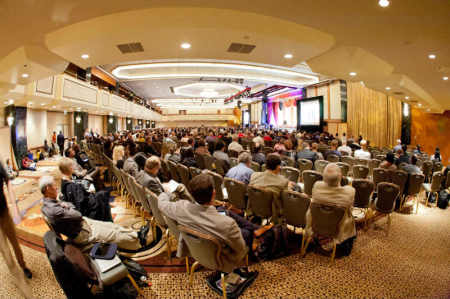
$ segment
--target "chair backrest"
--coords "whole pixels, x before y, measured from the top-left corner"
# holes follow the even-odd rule
[[[374,184],[372,181],[365,179],[355,179],[352,181],[352,185],[355,189],[355,197],[353,206],[359,208],[368,208],[369,206],[370,199],[371,195],[373,192],[374,188]]]
[[[257,216],[264,218],[270,218],[272,215],[272,206],[274,195],[271,191],[255,186],[249,185],[247,190],[248,192],[248,206],[251,211]]]
[[[327,161],[335,163],[340,161],[340,160],[339,156],[338,156],[334,154],[329,154],[326,159]]]
[[[310,205],[310,198],[305,194],[293,191],[282,191],[282,199],[283,215],[285,219],[287,224],[292,225],[295,227],[306,227],[306,213]]]
[[[263,173],[266,169],[266,164],[262,164],[261,166],[261,170]]]
[[[383,161],[386,157],[386,155],[384,154],[378,154],[374,157],[378,160]]]
[[[341,154],[341,159],[342,157],[343,156],[349,156],[349,153],[346,151],[342,151],[342,150],[338,152]]]
[[[377,197],[376,201],[375,208],[378,212],[385,213],[392,213],[395,207],[395,201],[397,197],[399,194],[399,190],[400,190],[398,186],[394,184],[385,182],[382,182],[378,184],[377,189]]]
[[[352,173],[353,171],[353,177],[357,179],[363,179],[367,178],[367,177],[369,173],[369,167],[364,165],[354,165],[353,168]]]
[[[437,192],[440,190],[443,177],[442,173],[439,171],[437,171],[433,173],[431,184],[431,192]]]
[[[239,181],[231,178],[224,178],[224,185],[227,191],[228,195],[228,200],[232,205],[238,209],[245,210],[247,207],[246,197],[247,195],[247,185],[242,182]]]
[[[350,169],[355,163],[355,161],[353,157],[351,156],[344,156],[342,157],[341,158],[341,162],[348,163],[346,164],[350,165]]]
[[[391,171],[387,170],[389,169],[379,168],[375,168],[373,171],[373,179],[375,186],[376,189],[378,184],[378,183],[385,182],[391,182]]]
[[[308,170],[312,170],[313,166],[313,164],[311,160],[305,159],[299,159],[297,160],[298,168],[300,171],[300,175],[302,175],[303,171]]]
[[[254,161],[251,161],[251,169],[256,172],[260,172],[261,171],[261,167],[260,164]]]
[[[205,169],[205,164],[204,155],[199,154],[195,154],[195,158],[197,167],[201,169]]]
[[[165,178],[170,179],[171,177],[171,175],[168,164],[167,163],[164,159],[160,159],[161,163],[161,170]]]
[[[215,237],[209,234],[206,234],[181,225],[178,228],[180,232],[182,237],[188,248],[191,256],[203,266],[208,269],[213,270],[218,270],[222,269],[223,265],[221,258],[221,250],[222,246],[219,240]]]
[[[222,160],[214,158],[215,169],[217,173],[223,176],[225,175],[227,170],[225,166],[225,162]]]
[[[216,194],[216,195],[215,199],[219,201],[223,201],[224,199],[222,188],[223,181],[223,177],[220,175],[209,170],[206,173],[213,177]]]
[[[350,169],[350,165],[346,163],[342,162],[337,162],[336,164],[341,170],[342,176],[348,176],[349,171]]]
[[[148,200],[147,197],[147,195],[144,187],[138,183],[136,181],[135,187],[137,196],[139,197],[139,201],[141,202],[142,206],[146,212],[147,212],[151,215],[152,214],[152,210]]]
[[[450,171],[448,171],[447,174],[445,184],[445,188],[450,188]]]
[[[238,158],[239,154],[240,153],[234,150],[228,150],[228,156],[231,157]]]
[[[381,160],[376,159],[372,159],[370,160],[369,161],[369,165],[370,173],[373,173],[373,170],[377,168],[378,168],[381,163]]]
[[[321,173],[323,173],[324,168],[329,164],[329,162],[325,160],[316,160],[314,164],[315,168],[315,170]]]
[[[339,231],[340,224],[345,214],[345,209],[341,207],[323,205],[312,202],[310,208],[312,224],[312,229],[314,233],[325,237],[334,238],[338,235]]]
[[[233,157],[230,157],[230,166],[231,168],[237,165],[238,165],[238,159]]]
[[[188,167],[180,163],[179,163],[175,166],[177,167],[177,171],[182,183],[186,186],[188,186],[190,180],[190,176],[189,169]]]
[[[194,167],[189,167],[189,170],[191,178],[193,178],[198,175],[201,174],[202,170],[198,168]]]
[[[306,171],[304,171],[302,175],[303,178],[304,188],[303,192],[310,196],[312,196],[312,189],[315,182],[318,181],[322,180],[322,174],[316,171],[308,170]]]
[[[367,159],[355,158],[355,165],[363,165],[368,166],[369,164],[369,160]]]
[[[148,189],[144,188],[145,193],[148,204],[150,206],[152,213],[152,215],[157,225],[162,228],[167,228],[167,225],[162,213],[159,208],[158,205],[158,199],[156,195]]]
[[[432,161],[424,161],[422,165],[422,171],[424,175],[428,177],[432,175],[433,165]]]
[[[391,181],[398,186],[399,186],[400,194],[403,194],[408,180],[408,173],[402,170],[397,169],[391,173]]]
[[[282,157],[281,155],[281,160],[289,167],[295,167],[295,160],[292,158],[288,156],[283,155]]]
[[[214,166],[214,157],[207,155],[203,155],[204,161],[204,169],[207,169],[213,171],[215,167]]]
[[[275,152],[274,151],[273,147],[270,147],[266,146],[267,147],[264,147],[263,151],[267,157],[268,154]]]
[[[408,195],[415,195],[419,193],[424,182],[425,178],[425,176],[421,174],[410,174],[409,177],[407,187],[408,185],[407,194]]]
[[[443,167],[443,166],[442,162],[438,161],[439,162],[434,162],[433,165],[433,173],[437,172],[441,172]]]
[[[281,167],[281,175],[288,179],[290,181],[297,183],[300,175],[300,171],[298,169],[291,167]]]
[[[164,214],[162,214],[165,222],[167,225],[169,231],[174,237],[178,242],[180,236],[180,232],[179,227],[177,222],[166,215]]]
[[[169,169],[171,176],[172,179],[177,182],[181,182],[181,179],[178,174],[177,167],[177,163],[174,162],[169,160],[168,163]]]

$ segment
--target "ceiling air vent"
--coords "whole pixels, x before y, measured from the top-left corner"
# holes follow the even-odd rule
[[[121,52],[123,54],[133,53],[142,52],[145,50],[140,42],[136,42],[134,43],[123,44],[117,45],[118,48]]]
[[[252,52],[256,46],[255,45],[251,45],[238,43],[233,43],[229,46],[228,51],[228,52],[239,53],[248,54]]]

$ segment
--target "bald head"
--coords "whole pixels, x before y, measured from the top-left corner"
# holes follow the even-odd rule
[[[329,163],[325,168],[323,172],[323,179],[327,185],[334,187],[338,187],[342,177],[341,169],[334,163]]]

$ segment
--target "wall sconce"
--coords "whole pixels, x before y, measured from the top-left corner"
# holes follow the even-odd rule
[[[78,123],[78,125],[81,121],[81,117],[79,116],[78,115],[75,119],[76,123]]]
[[[408,117],[409,115],[409,104],[405,103],[403,103],[403,115],[404,117]]]
[[[114,121],[112,117],[110,118],[109,119],[109,123],[112,124],[113,124],[113,120]]]
[[[12,126],[14,122],[14,118],[12,114],[10,114],[7,118],[8,127],[9,126],[11,127]]]
[[[131,124],[131,119],[128,119],[127,123],[130,124]]]

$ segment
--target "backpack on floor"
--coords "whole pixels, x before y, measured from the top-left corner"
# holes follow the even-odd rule
[[[261,235],[260,239],[260,243],[256,250],[255,255],[259,260],[270,260],[278,258],[289,255],[289,234],[290,232],[288,228],[284,225],[279,224],[274,226]]]
[[[445,190],[443,190],[439,192],[439,196],[438,199],[437,206],[442,209],[446,209],[448,206],[450,198],[450,194]]]

